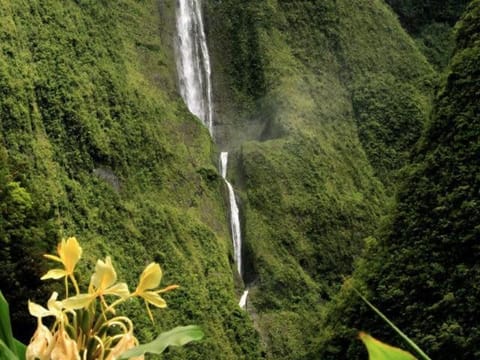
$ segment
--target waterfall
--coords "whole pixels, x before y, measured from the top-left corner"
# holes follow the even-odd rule
[[[200,0],[177,0],[176,24],[177,28],[176,59],[179,81],[180,93],[191,113],[197,116],[208,129],[213,137],[213,110],[210,61],[202,17]],[[229,195],[231,232],[234,251],[234,259],[238,273],[242,278],[242,263],[241,250],[242,244],[239,212],[233,188],[226,178],[227,174],[228,152],[221,152],[220,157],[220,172],[226,183]],[[245,309],[249,290],[245,290],[238,305]]]
[[[213,135],[213,110],[210,61],[206,40],[202,16],[200,0],[178,0],[176,21],[177,31],[177,69],[181,95],[190,111],[199,118],[208,129],[211,135]]]
[[[239,302],[239,306],[243,309],[247,309],[246,308],[247,299],[249,291],[247,288],[243,293],[241,297]]]
[[[241,250],[242,244],[240,222],[239,216],[239,212],[236,200],[234,191],[232,186],[226,178],[227,172],[228,156],[228,152],[221,152],[220,157],[220,170],[221,174],[227,185],[229,195],[230,211],[230,216],[231,232],[234,251],[234,257],[238,272],[241,277],[242,275],[242,263]]]

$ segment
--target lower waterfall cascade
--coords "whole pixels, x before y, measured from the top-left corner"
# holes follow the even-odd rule
[[[227,186],[229,194],[230,212],[230,218],[231,230],[234,253],[234,258],[239,276],[242,278],[242,242],[240,222],[239,211],[235,196],[234,190],[227,178],[228,152],[221,152],[220,157],[220,173]],[[240,299],[239,305],[242,309],[246,308],[247,299],[249,290],[246,288]]]

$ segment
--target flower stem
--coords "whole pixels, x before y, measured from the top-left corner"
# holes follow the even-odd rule
[[[72,274],[68,277],[70,277],[70,281],[71,280],[74,287],[77,295],[81,293],[80,292],[78,284],[73,274]]]

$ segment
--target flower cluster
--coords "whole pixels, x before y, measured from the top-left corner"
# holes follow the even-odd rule
[[[74,236],[61,241],[57,248],[58,255],[45,255],[45,257],[62,264],[64,268],[54,269],[47,272],[41,279],[64,279],[65,285],[65,299],[59,301],[57,292],[53,293],[47,303],[47,308],[30,301],[28,305],[30,314],[38,319],[38,326],[26,351],[26,359],[55,360],[94,360],[114,360],[119,358],[122,353],[138,345],[138,341],[133,334],[133,323],[128,317],[116,315],[116,307],[120,304],[133,297],[144,298],[150,320],[154,321],[149,305],[161,308],[167,307],[165,300],[159,294],[175,289],[178,285],[172,285],[162,289],[158,289],[162,276],[161,267],[156,263],[151,263],[145,268],[140,277],[139,282],[134,292],[130,292],[126,283],[117,281],[117,276],[110,257],[97,261],[94,273],[91,277],[87,293],[81,293],[78,283],[74,273],[75,267],[82,255],[82,249]],[[42,319],[46,317],[54,317],[53,325],[49,328],[43,325]],[[69,296],[69,283],[74,287],[75,295]]]

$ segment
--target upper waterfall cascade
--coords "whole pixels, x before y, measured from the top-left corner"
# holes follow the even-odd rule
[[[178,0],[176,20],[177,32],[177,69],[179,80],[180,92],[189,110],[201,120],[208,129],[213,137],[213,110],[212,93],[210,60],[205,35],[201,9],[201,4],[199,0]]]

